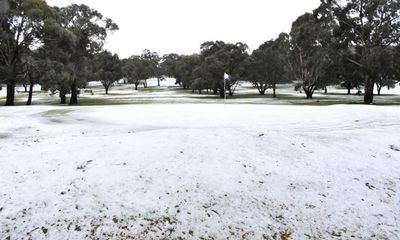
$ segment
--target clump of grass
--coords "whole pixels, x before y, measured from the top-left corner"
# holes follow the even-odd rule
[[[0,133],[0,139],[6,139],[11,137],[11,134],[5,133]]]
[[[49,110],[43,113],[43,115],[48,116],[61,115],[65,115],[75,110],[73,109],[52,109],[54,110]]]

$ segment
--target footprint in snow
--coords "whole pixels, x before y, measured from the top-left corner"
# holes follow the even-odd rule
[[[374,186],[369,183],[364,184],[371,190],[375,189],[375,186]]]
[[[93,162],[93,160],[89,160],[85,162],[77,167],[77,170],[82,170],[84,173],[86,170],[87,166]]]

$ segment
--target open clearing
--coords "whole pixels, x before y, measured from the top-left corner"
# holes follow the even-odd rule
[[[0,108],[0,228],[0,239],[131,239],[177,238],[200,239],[285,239],[289,237],[293,239],[400,239],[400,108],[396,106],[337,105],[333,106],[286,106],[231,104],[137,104],[133,105],[76,107],[38,106],[7,108]]]
[[[203,91],[202,94],[193,93],[189,88],[185,90],[175,84],[175,79],[169,78],[161,82],[161,86],[157,87],[157,80],[153,78],[148,80],[148,88],[144,88],[141,84],[138,90],[134,90],[134,85],[119,83],[112,87],[108,95],[105,95],[103,87],[100,82],[90,82],[86,88],[79,97],[79,105],[83,106],[106,105],[137,104],[170,104],[174,103],[197,104],[223,104],[224,101],[219,96]],[[314,95],[314,99],[306,99],[304,92],[295,92],[292,84],[280,84],[277,88],[277,98],[272,98],[272,90],[268,89],[266,95],[263,96],[259,95],[257,90],[249,83],[245,82],[241,82],[238,86],[233,97],[228,97],[226,104],[256,104],[279,105],[324,105],[347,104],[363,104],[363,96],[355,94],[357,90],[351,90],[352,95],[347,95],[347,90],[339,87],[333,86],[328,87],[328,94],[324,94],[323,91],[317,91]],[[374,102],[377,105],[400,105],[400,87],[398,86],[393,90],[382,89],[382,96],[374,96]],[[33,105],[59,105],[59,99],[58,94],[50,95],[46,92],[40,91],[40,86],[36,86],[33,95]],[[19,86],[16,98],[16,105],[25,105],[28,94],[23,92],[23,88]],[[5,104],[6,86],[0,92],[0,105]],[[93,95],[85,92],[85,90],[93,91]]]

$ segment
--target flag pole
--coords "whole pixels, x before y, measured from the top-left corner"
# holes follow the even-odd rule
[[[226,85],[225,72],[224,75],[224,79],[223,77],[224,85],[224,106],[225,108],[226,100]]]

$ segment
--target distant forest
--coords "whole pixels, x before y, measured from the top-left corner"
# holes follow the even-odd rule
[[[200,47],[200,52],[192,55],[167,54],[163,56],[147,49],[140,55],[134,55],[126,59],[120,59],[117,55],[105,50],[103,46],[107,36],[118,29],[117,24],[89,6],[73,4],[66,7],[49,6],[44,0],[0,0],[0,82],[7,90],[6,106],[14,106],[16,85],[24,86],[29,95],[27,105],[31,104],[34,84],[39,84],[43,90],[59,94],[61,104],[67,104],[66,94],[70,95],[68,104],[73,105],[78,103],[79,88],[83,88],[91,81],[101,81],[107,95],[112,85],[121,79],[130,84],[147,86],[147,79],[156,78],[160,81],[166,77],[176,78],[176,85],[201,93],[204,89],[224,98],[226,94],[233,95],[239,81],[250,81],[258,91],[263,96],[267,89],[273,89],[273,96],[276,96],[276,84],[293,83],[295,89],[301,89],[307,98],[312,98],[314,91],[333,85],[340,85],[348,90],[349,95],[351,89],[363,89],[365,104],[373,103],[374,87],[380,92],[383,87],[394,88],[400,78],[400,2],[396,0],[321,0],[320,7],[298,17],[293,23],[290,33],[282,33],[274,39],[268,40],[251,53],[245,43],[205,42]],[[229,79],[224,79],[224,73],[229,74]]]

